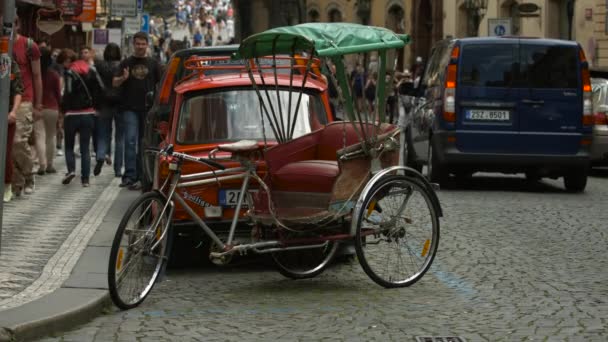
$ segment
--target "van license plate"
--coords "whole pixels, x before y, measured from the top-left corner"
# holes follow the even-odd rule
[[[510,121],[510,112],[505,110],[466,110],[465,116],[467,120],[482,121]]]

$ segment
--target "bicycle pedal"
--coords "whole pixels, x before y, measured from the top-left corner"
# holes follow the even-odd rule
[[[439,191],[440,189],[440,184],[438,183],[430,183],[431,186],[434,191]]]

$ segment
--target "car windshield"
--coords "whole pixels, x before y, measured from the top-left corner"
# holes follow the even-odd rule
[[[217,141],[234,141],[246,139],[257,140],[264,140],[264,130],[268,140],[274,140],[275,136],[269,120],[265,115],[262,123],[260,101],[254,89],[223,89],[211,92],[199,92],[187,95],[181,106],[177,136],[178,144],[199,144]],[[327,123],[327,116],[319,94],[303,93],[294,128],[293,138],[309,133]],[[284,126],[287,126],[287,119],[291,113],[291,122],[293,122],[295,108],[300,93],[286,90],[279,90],[278,95],[274,88],[267,93],[269,101],[265,92],[261,91],[262,99],[271,116],[273,115],[268,104],[272,102],[277,119],[282,112]],[[291,109],[287,110],[290,94],[291,96]]]

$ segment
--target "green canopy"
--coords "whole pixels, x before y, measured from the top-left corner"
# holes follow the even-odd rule
[[[313,54],[319,57],[328,57],[366,52],[401,48],[411,41],[409,36],[404,34],[397,34],[385,28],[348,23],[307,23],[298,25],[275,28],[250,36],[242,42],[235,56],[237,58],[249,58],[279,54],[291,54],[304,51],[308,52],[314,49]]]

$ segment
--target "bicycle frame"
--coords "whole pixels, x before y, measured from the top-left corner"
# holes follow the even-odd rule
[[[181,153],[172,153],[177,161],[169,164],[170,173],[160,189],[161,192],[169,183],[169,189],[167,193],[168,205],[172,205],[171,201],[173,200],[180,204],[197,225],[219,246],[221,252],[210,252],[211,257],[218,258],[238,252],[245,255],[248,251],[260,254],[291,250],[312,249],[327,246],[330,240],[339,240],[334,236],[319,244],[310,244],[294,246],[284,246],[283,242],[274,240],[238,245],[233,244],[234,236],[238,222],[239,213],[246,196],[249,196],[249,203],[253,203],[248,191],[251,179],[255,179],[264,189],[268,190],[267,184],[257,175],[255,162],[247,160],[238,160],[244,166],[215,171],[210,171],[187,175],[181,175],[181,168],[184,160],[188,160],[202,163],[197,159]],[[206,184],[220,184],[226,180],[243,179],[241,190],[234,215],[231,224],[227,241],[224,243],[213,231],[195,212],[176,189]]]

